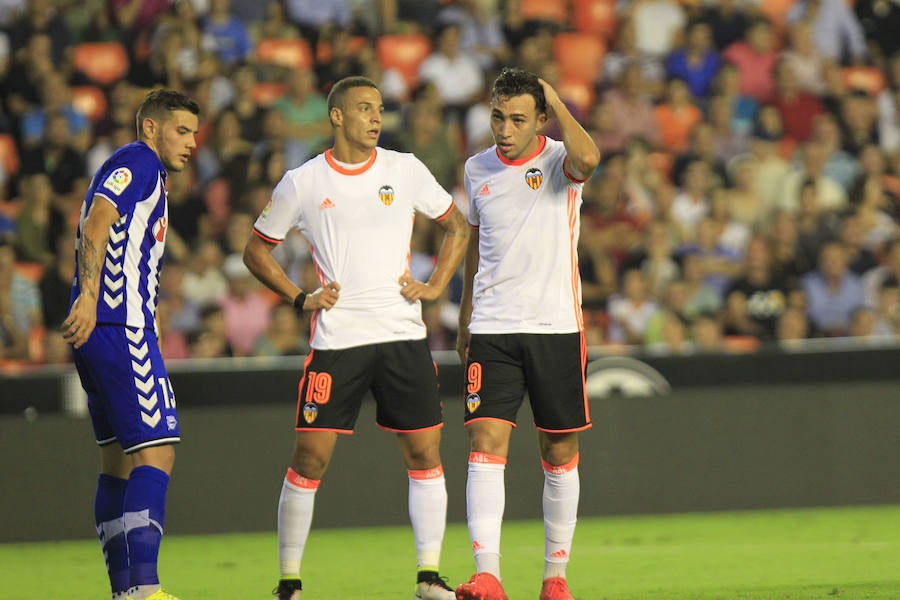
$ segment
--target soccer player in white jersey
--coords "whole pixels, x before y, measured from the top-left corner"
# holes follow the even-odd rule
[[[95,174],[84,201],[77,231],[76,267],[69,314],[62,325],[63,337],[73,345],[75,364],[87,396],[92,423],[100,452],[100,471],[95,500],[95,521],[106,562],[113,599],[176,600],[160,588],[157,561],[163,529],[167,488],[175,457],[173,444],[181,440],[174,396],[159,349],[156,306],[168,215],[165,188],[166,171],[182,171],[195,148],[199,109],[196,102],[178,92],[159,89],[148,94],[137,111],[137,141],[117,149]]]
[[[505,499],[504,474],[510,437],[524,393],[528,392],[537,430],[544,474],[543,511],[545,530],[545,565],[540,600],[572,600],[565,576],[576,522],[579,495],[578,432],[591,427],[584,382],[585,351],[577,254],[582,183],[592,175],[600,160],[599,150],[550,85],[527,71],[507,68],[496,79],[491,94],[491,128],[496,145],[470,158],[465,164],[465,185],[470,206],[469,221],[474,231],[467,250],[457,346],[467,377],[465,418],[470,444],[467,490],[467,518],[477,572],[456,590],[458,600],[506,600],[500,574],[500,538]],[[557,118],[564,141],[552,140],[538,133],[550,117]]]
[[[339,434],[352,433],[365,393],[371,389],[377,405],[377,425],[396,434],[409,479],[409,512],[415,539],[418,568],[414,598],[422,600],[452,600],[455,592],[437,574],[446,518],[447,496],[439,449],[440,429],[443,424],[434,364],[426,343],[420,301],[438,299],[464,256],[469,232],[465,219],[425,166],[415,156],[376,147],[382,126],[383,97],[373,82],[363,77],[348,77],[334,84],[327,100],[334,137],[333,147],[286,174],[273,191],[271,201],[257,220],[244,253],[244,261],[257,278],[301,311],[312,311],[311,350],[304,363],[297,408],[295,447],[281,492],[278,511],[280,580],[275,592],[277,600],[297,600],[301,593],[300,566],[312,519],[315,494],[331,458]],[[299,228],[309,242],[321,286],[313,291],[302,290],[289,280],[270,253],[292,228]],[[446,232],[429,282],[415,281],[409,274],[410,241],[415,214],[437,221]]]

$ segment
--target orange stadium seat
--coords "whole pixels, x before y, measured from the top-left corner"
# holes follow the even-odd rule
[[[263,38],[257,43],[256,54],[257,60],[262,63],[273,64],[289,68],[311,67],[313,63],[313,55],[308,42],[301,38]]]
[[[0,163],[7,175],[14,175],[18,172],[20,165],[20,160],[18,150],[14,138],[9,134],[0,134]]]
[[[91,121],[95,123],[101,120],[106,114],[108,105],[106,96],[102,89],[96,86],[73,86],[71,89],[72,103],[77,110],[88,117]]]
[[[593,85],[589,82],[583,79],[563,79],[556,85],[556,89],[562,99],[572,103],[578,108],[583,118],[587,118],[594,100],[595,94]]]
[[[557,34],[553,40],[553,51],[555,60],[560,69],[561,79],[565,80],[578,79],[589,82],[595,82],[599,76],[606,48],[602,40],[595,35],[574,32]]]
[[[568,0],[521,0],[520,11],[522,16],[527,20],[534,20],[547,21],[563,25],[568,24]]]
[[[252,95],[255,101],[262,106],[268,106],[285,94],[286,88],[284,84],[276,82],[258,82],[253,86]]]
[[[418,79],[418,69],[421,63],[428,57],[432,50],[431,42],[428,37],[422,34],[388,34],[378,38],[376,45],[376,54],[380,64],[385,69],[395,69],[403,76],[410,89],[414,87]]]
[[[104,86],[109,86],[127,75],[129,68],[129,58],[123,45],[117,42],[86,42],[75,45],[73,52],[73,66],[79,72],[95,83]]]
[[[884,73],[879,69],[875,67],[862,66],[842,67],[842,77],[846,86],[853,89],[865,91],[871,95],[875,95],[881,92],[886,86],[886,81]]]
[[[615,37],[617,26],[616,0],[573,0],[573,5],[571,25],[574,30],[585,33],[600,35],[607,41],[611,40]]]

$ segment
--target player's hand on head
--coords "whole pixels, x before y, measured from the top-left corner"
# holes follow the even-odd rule
[[[79,348],[87,341],[96,325],[96,304],[86,301],[80,294],[74,302],[69,314],[60,327],[65,341],[73,345],[74,348]]]
[[[418,300],[435,300],[440,296],[441,291],[425,283],[419,282],[407,273],[401,276],[398,280],[400,287],[400,292],[405,298],[411,302]]]
[[[309,294],[304,305],[305,310],[313,310],[322,309],[329,310],[335,305],[339,298],[340,285],[337,281],[333,281]]]
[[[552,114],[557,103],[561,103],[562,101],[556,90],[548,82],[541,78],[538,79],[543,89],[547,105],[548,111]]]

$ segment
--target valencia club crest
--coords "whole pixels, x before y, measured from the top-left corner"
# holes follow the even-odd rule
[[[537,168],[531,168],[526,172],[525,177],[526,182],[529,187],[536,190],[541,186],[543,179],[543,174],[541,170]]]

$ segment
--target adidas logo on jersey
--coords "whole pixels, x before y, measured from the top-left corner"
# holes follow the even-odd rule
[[[320,203],[320,204],[319,208],[323,210],[333,208],[335,207],[335,205],[331,199],[327,197]]]
[[[489,187],[488,184],[484,184],[484,185],[479,192],[478,196],[485,196],[490,195],[491,192]]]

